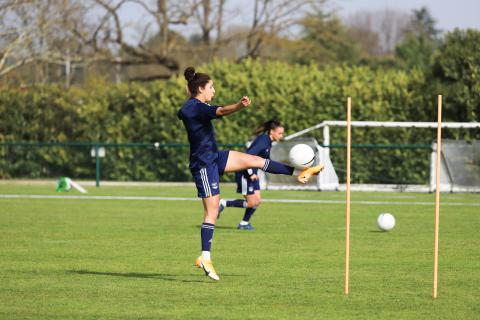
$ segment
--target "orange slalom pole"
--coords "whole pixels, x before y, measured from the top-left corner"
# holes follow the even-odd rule
[[[433,298],[437,298],[438,290],[438,259],[439,237],[439,230],[440,188],[440,176],[441,154],[441,135],[442,113],[442,95],[438,95],[437,108],[437,112],[438,116],[437,121],[437,137],[436,160],[436,186],[435,209],[435,216],[434,239],[434,261]]]
[[[348,97],[347,104],[347,158],[346,163],[347,167],[346,180],[346,237],[345,260],[345,294],[348,295],[349,293],[349,275],[350,241],[350,174],[351,152],[351,97]]]

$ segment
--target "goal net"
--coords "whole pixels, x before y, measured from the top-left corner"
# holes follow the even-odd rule
[[[475,140],[470,142],[454,140],[442,140],[440,164],[440,191],[451,192],[480,192],[480,140]],[[432,143],[432,150],[430,172],[430,191],[433,192],[436,188],[436,155],[437,143]]]

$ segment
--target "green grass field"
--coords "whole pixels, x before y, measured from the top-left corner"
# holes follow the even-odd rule
[[[438,299],[432,299],[434,194],[392,193],[352,193],[350,295],[344,296],[345,194],[340,192],[265,191],[263,199],[307,199],[322,200],[326,203],[292,203],[264,202],[251,221],[257,229],[253,232],[236,230],[236,226],[243,214],[243,210],[228,208],[217,223],[212,249],[212,257],[222,281],[213,282],[192,264],[200,252],[200,227],[203,213],[201,201],[162,201],[103,199],[50,199],[0,198],[0,319],[480,319],[480,194],[441,194],[439,281]],[[89,187],[89,196],[195,197],[195,190],[189,187]],[[49,195],[81,195],[76,191],[60,194],[54,192],[54,186],[27,186],[2,183],[0,187],[0,194]],[[376,226],[376,218],[380,212],[390,212],[396,217],[397,225],[391,232],[378,232]],[[223,185],[226,198],[234,198],[233,187]]]

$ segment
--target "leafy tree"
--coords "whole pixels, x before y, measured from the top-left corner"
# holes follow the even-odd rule
[[[303,63],[316,62],[321,64],[351,62],[357,62],[361,56],[359,46],[350,35],[347,29],[335,15],[331,15],[320,13],[319,14],[306,16],[302,21],[303,33],[299,47],[296,53],[297,57],[297,62]]]
[[[405,31],[404,39],[396,48],[396,55],[401,65],[410,69],[416,67],[426,71],[428,70],[432,63],[433,52],[440,42],[438,36],[440,32],[436,27],[436,22],[426,7],[423,7],[418,10],[413,10],[411,20]]]
[[[444,94],[446,99],[446,109],[445,111],[447,119],[451,121],[480,121],[480,31],[471,29],[465,30],[454,29],[454,31],[447,34],[443,43],[438,49],[433,67],[433,75],[438,82],[437,87],[438,92]],[[480,138],[479,132],[477,138]]]
[[[412,13],[412,17],[410,25],[408,29],[411,32],[418,35],[423,35],[432,40],[437,38],[440,32],[436,27],[436,20],[432,16],[428,9],[425,7],[420,8],[422,9],[416,10],[414,9]]]

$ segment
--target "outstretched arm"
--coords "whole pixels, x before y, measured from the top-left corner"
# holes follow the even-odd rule
[[[244,96],[240,101],[235,104],[225,106],[217,108],[216,111],[216,115],[219,116],[223,116],[228,115],[237,111],[245,108],[249,106],[251,103],[250,99],[246,96]]]

